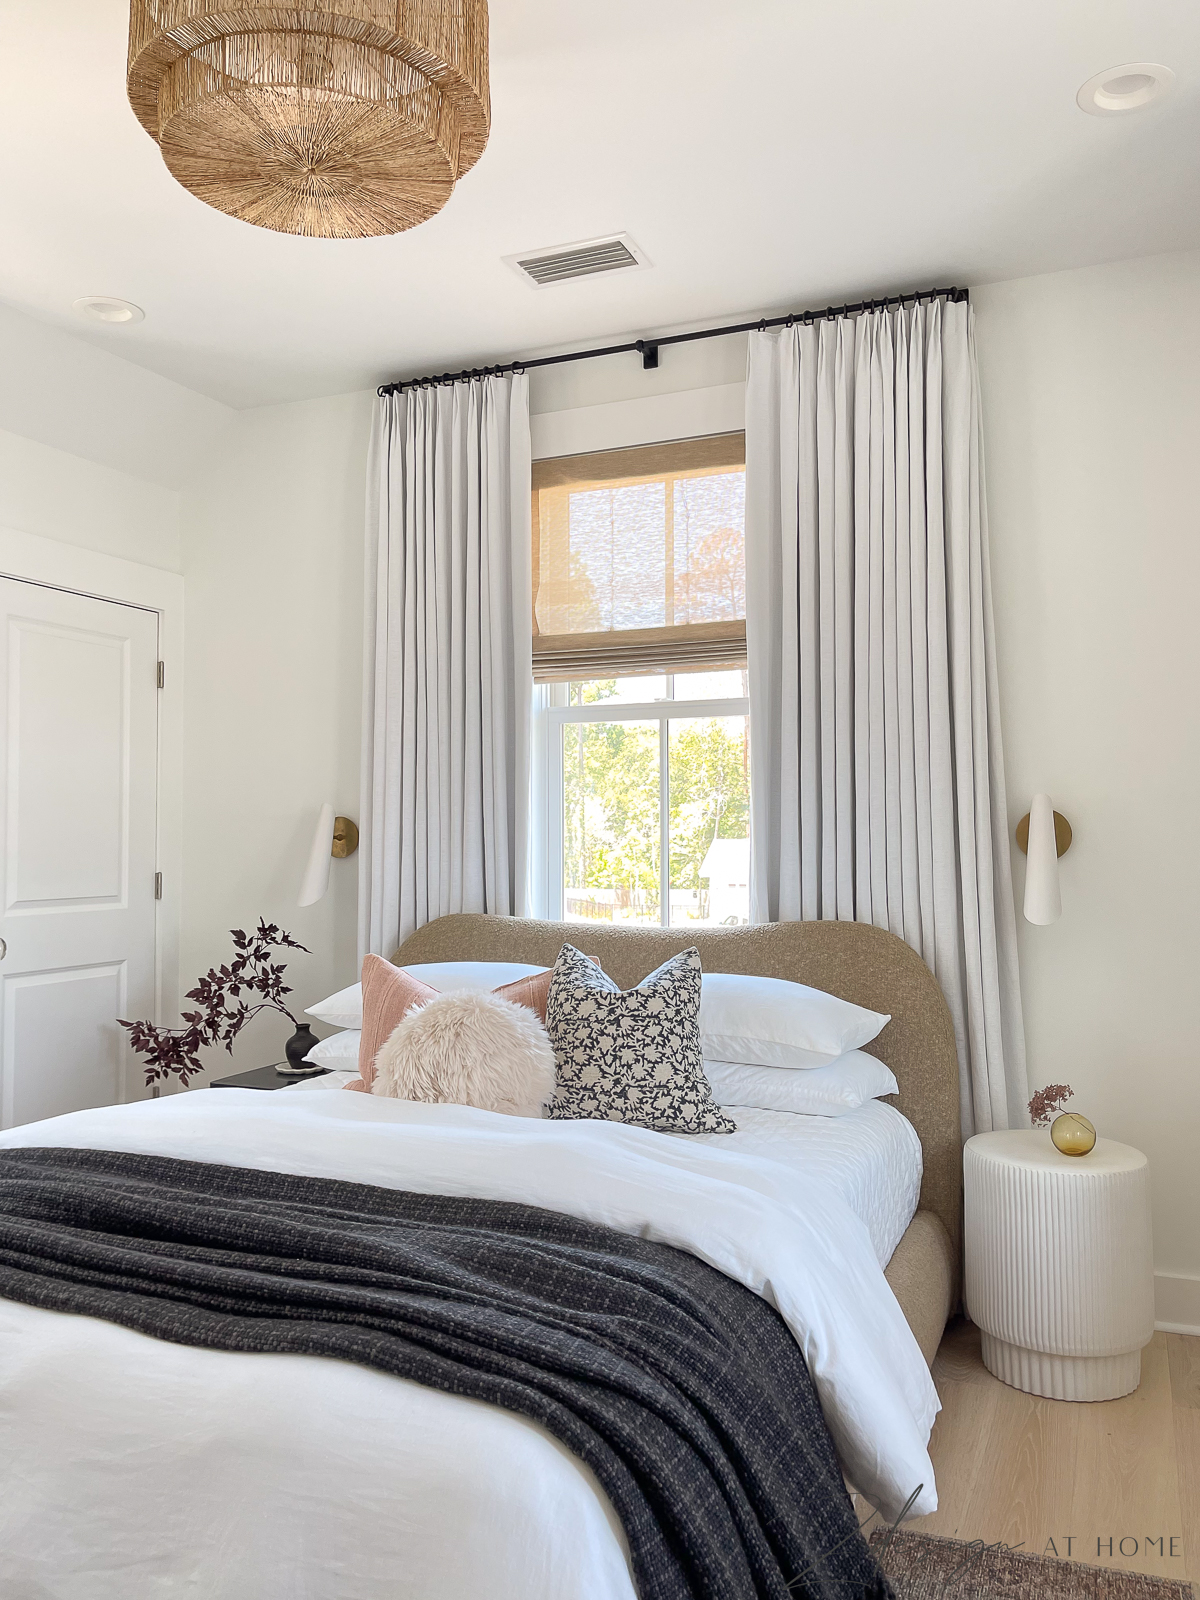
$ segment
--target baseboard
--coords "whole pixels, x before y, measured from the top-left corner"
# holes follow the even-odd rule
[[[1167,1332],[1200,1336],[1200,1278],[1196,1277],[1155,1273],[1155,1329]]]

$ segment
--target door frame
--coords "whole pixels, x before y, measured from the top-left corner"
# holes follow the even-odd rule
[[[183,712],[183,667],[184,581],[181,574],[0,526],[0,576],[158,612],[159,656],[164,665],[164,685],[158,695],[157,794],[157,866],[163,875],[163,896],[155,905],[155,1023],[177,1025],[180,1000],[179,950],[182,874]]]

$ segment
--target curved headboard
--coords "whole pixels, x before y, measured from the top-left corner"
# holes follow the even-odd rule
[[[776,977],[804,983],[892,1017],[877,1040],[865,1048],[892,1068],[900,1093],[889,1098],[916,1128],[925,1155],[920,1207],[935,1212],[946,1226],[957,1260],[961,1233],[961,1149],[958,1069],[952,1019],[936,979],[918,955],[897,936],[872,926],[840,921],[797,922],[689,932],[684,930],[612,927],[597,923],[559,923],[459,913],[439,918],[414,932],[392,958],[397,964],[461,960],[508,960],[552,967],[565,941],[596,957],[617,984],[629,989],[677,951],[696,945],[705,970]]]

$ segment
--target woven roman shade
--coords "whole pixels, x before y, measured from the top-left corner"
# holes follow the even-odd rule
[[[533,467],[533,662],[536,681],[562,681],[740,666],[745,663],[744,488],[745,438],[740,433],[536,462]]]

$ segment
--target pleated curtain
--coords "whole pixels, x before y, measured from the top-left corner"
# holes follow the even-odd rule
[[[849,919],[892,930],[920,953],[940,981],[957,1030],[963,1134],[1027,1124],[1027,1089],[992,620],[979,396],[971,309],[966,303],[935,301],[751,334],[747,394],[747,635],[751,713],[752,913],[754,920]]]
[[[464,911],[522,915],[526,896],[530,713],[532,704],[530,457],[527,378],[517,375],[480,379],[379,398],[369,462],[360,893],[360,951],[388,955],[417,927],[443,914]]]

